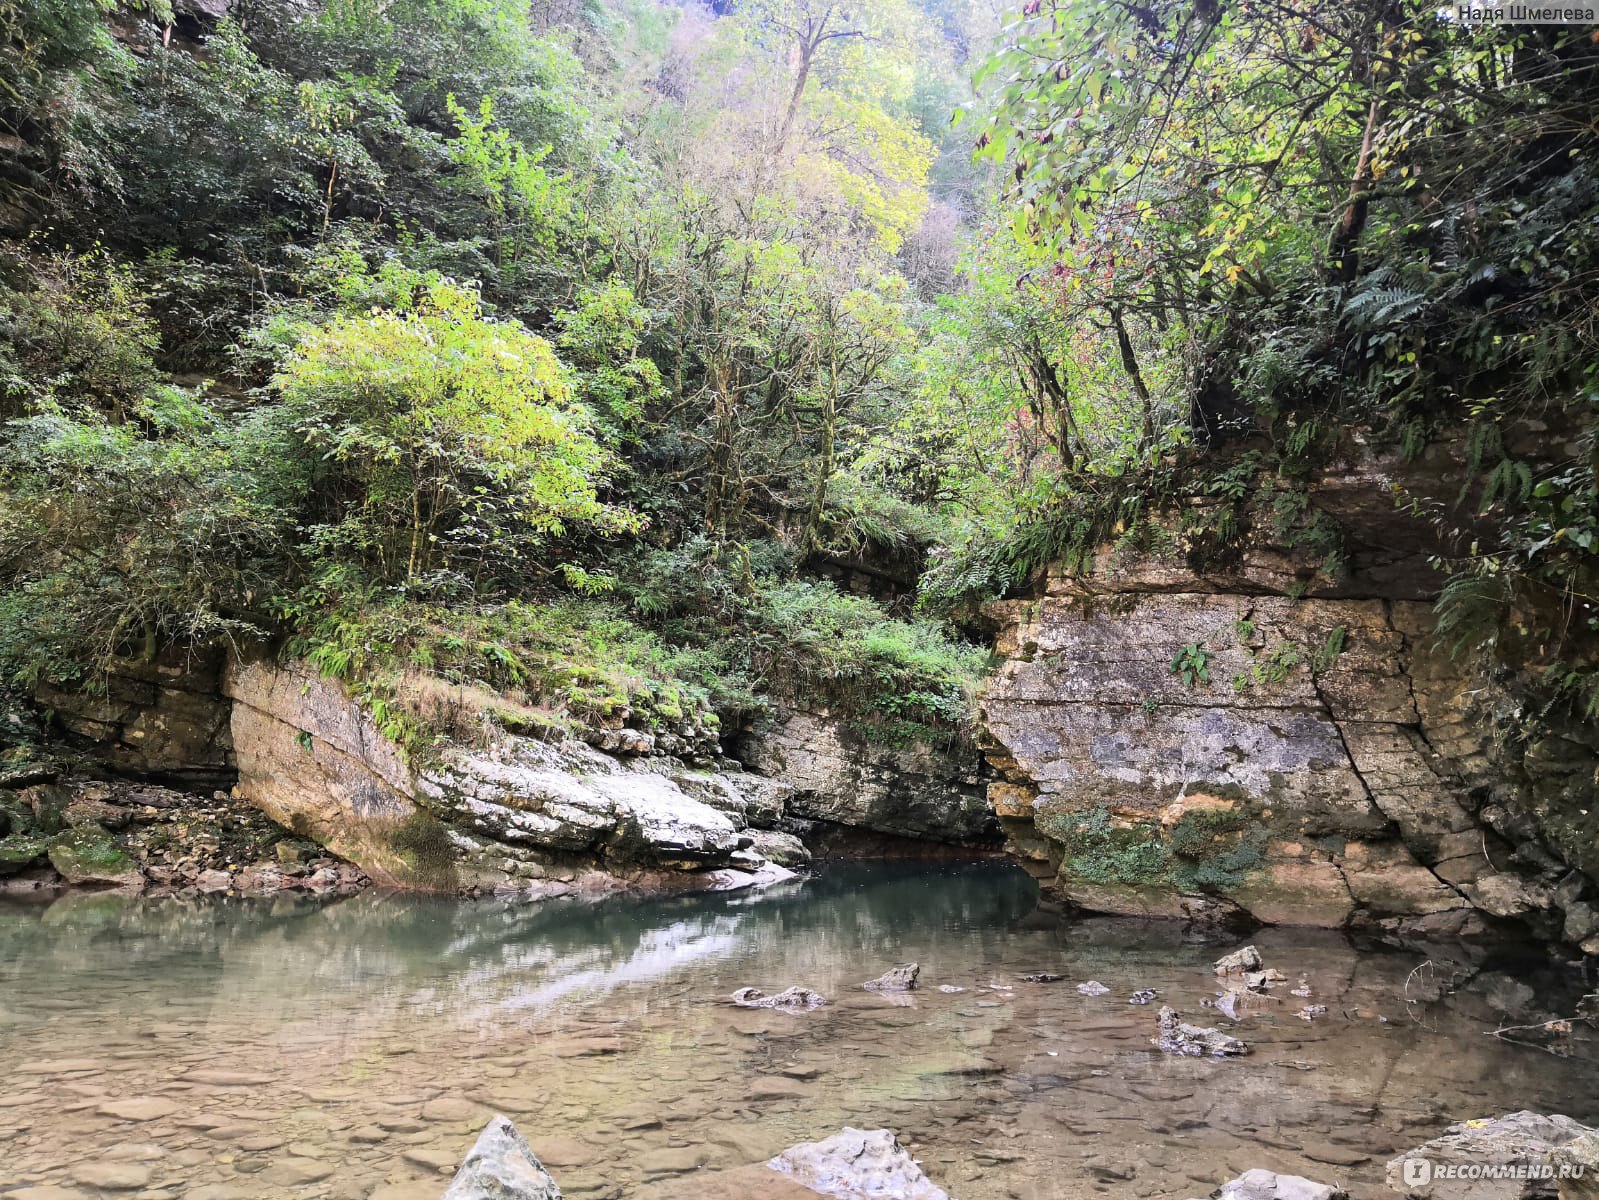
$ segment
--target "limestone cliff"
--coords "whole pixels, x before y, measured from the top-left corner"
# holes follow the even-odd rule
[[[1318,480],[1316,502],[1358,515],[1351,573],[1335,582],[1314,579],[1314,563],[1266,535],[1252,536],[1225,566],[1194,567],[1179,535],[1165,554],[1102,551],[1092,569],[1071,576],[1057,568],[1035,583],[1032,596],[988,605],[1004,663],[986,686],[980,709],[996,778],[988,792],[1012,849],[1052,892],[1085,910],[1255,919],[1266,922],[1468,933],[1490,919],[1519,919],[1540,935],[1599,953],[1599,917],[1592,880],[1599,875],[1599,808],[1595,742],[1579,731],[1525,735],[1513,686],[1486,678],[1436,645],[1424,549],[1395,513],[1382,463]],[[1172,528],[1203,529],[1191,513]]]
[[[781,818],[785,789],[773,781],[732,769],[705,771],[664,756],[620,759],[572,740],[551,743],[505,733],[483,747],[451,745],[424,764],[408,763],[342,687],[298,663],[281,666],[260,660],[229,664],[223,689],[232,702],[232,737],[238,764],[238,793],[281,824],[334,850],[386,885],[424,889],[519,891],[536,896],[616,886],[618,880],[658,887],[734,886],[785,874],[772,860],[794,861],[806,855],[795,839],[767,828]]]
[[[949,744],[885,745],[871,742],[826,712],[788,711],[770,725],[737,738],[732,749],[752,769],[779,778],[792,789],[786,808],[790,816],[900,837],[909,837],[962,845],[994,843],[998,835],[981,780],[982,758],[968,740],[952,738]]]

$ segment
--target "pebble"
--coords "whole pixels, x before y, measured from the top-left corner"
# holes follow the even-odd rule
[[[441,1097],[429,1101],[421,1107],[420,1116],[426,1122],[452,1123],[463,1122],[479,1123],[487,1120],[490,1115],[483,1106],[464,1099],[452,1097]]]
[[[258,1175],[262,1182],[275,1187],[296,1187],[319,1182],[326,1179],[334,1173],[335,1168],[330,1164],[310,1159],[288,1157],[275,1160]]]

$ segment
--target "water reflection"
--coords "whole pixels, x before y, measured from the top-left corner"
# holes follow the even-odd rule
[[[831,867],[818,878],[761,893],[533,906],[365,895],[340,901],[183,901],[74,896],[42,908],[0,908],[0,1051],[5,1057],[0,1183],[59,1187],[61,1197],[121,1194],[110,1185],[202,1200],[332,1197],[431,1200],[478,1119],[497,1108],[524,1124],[572,1197],[703,1197],[783,1146],[851,1123],[894,1126],[961,1200],[1053,1200],[1118,1192],[1183,1198],[1255,1164],[1344,1181],[1358,1197],[1381,1196],[1382,1160],[1453,1120],[1527,1106],[1599,1119],[1591,1085],[1596,1054],[1580,1028],[1566,1059],[1487,1038],[1492,1026],[1569,1011],[1577,997],[1569,982],[1520,964],[1485,963],[1358,949],[1337,935],[1274,929],[1255,938],[1270,964],[1310,986],[1314,1001],[1281,996],[1255,1002],[1236,1030],[1256,1051],[1236,1064],[1170,1060],[1148,1046],[1154,1011],[1126,1003],[1143,986],[1207,1024],[1217,946],[1192,941],[1173,924],[1105,921],[1064,924],[1040,915],[1031,881],[1008,866]],[[836,1003],[804,1017],[733,1010],[723,1000],[735,987],[797,984],[818,988]],[[924,988],[902,1007],[858,987],[891,964],[921,961]],[[1112,988],[1106,997],[1079,996],[1074,985],[1092,977]],[[1306,1023],[1294,1014],[1307,1001],[1328,1005],[1328,1015]],[[1022,972],[1063,973],[1064,983],[1025,984]]]

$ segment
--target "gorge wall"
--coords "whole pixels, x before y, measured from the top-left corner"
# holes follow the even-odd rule
[[[1507,680],[1489,680],[1436,643],[1426,540],[1392,502],[1395,464],[1372,458],[1312,484],[1312,502],[1339,515],[1351,535],[1349,572],[1335,583],[1317,577],[1315,562],[1268,534],[1250,535],[1223,566],[1195,567],[1186,551],[1208,529],[1210,500],[1165,514],[1172,533],[1166,553],[1103,549],[1091,569],[1074,575],[1055,568],[1036,582],[1032,596],[987,605],[1003,663],[981,697],[981,719],[996,777],[988,791],[1012,851],[1059,898],[1087,910],[1446,934],[1469,933],[1499,921],[1517,921],[1541,936],[1599,954],[1599,914],[1592,880],[1599,877],[1599,745],[1591,731],[1534,728]]]
[[[737,886],[785,872],[777,866],[809,857],[797,839],[778,830],[787,788],[729,763],[712,771],[667,755],[611,755],[573,739],[549,740],[498,732],[479,745],[447,744],[421,762],[408,761],[343,687],[301,663],[279,664],[257,660],[230,663],[225,680],[239,772],[236,792],[282,825],[335,851],[387,886],[425,890],[517,892],[536,898],[576,890],[607,890],[622,883],[652,888]]]

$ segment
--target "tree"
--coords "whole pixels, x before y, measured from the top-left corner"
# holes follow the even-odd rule
[[[378,580],[415,583],[432,573],[528,571],[527,551],[577,525],[605,533],[637,529],[636,516],[599,499],[608,458],[590,431],[590,414],[572,399],[566,377],[549,344],[514,323],[487,320],[473,292],[438,282],[415,311],[339,318],[309,333],[275,382],[294,430],[318,461],[314,498],[323,523],[315,535],[325,554],[354,554]]]

